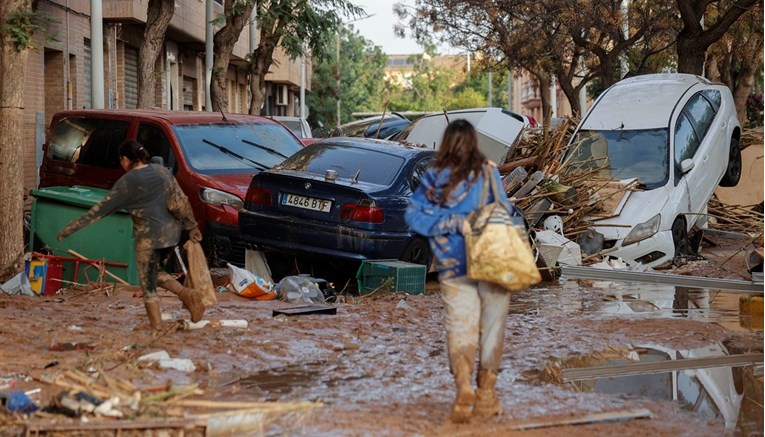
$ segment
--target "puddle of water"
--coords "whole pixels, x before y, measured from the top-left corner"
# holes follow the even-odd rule
[[[743,331],[763,331],[763,318],[761,314],[749,314],[741,313],[738,299],[746,294],[715,290],[699,289],[660,284],[587,280],[561,278],[558,284],[545,289],[534,289],[527,293],[519,294],[514,298],[510,308],[510,314],[535,314],[544,315],[556,312],[561,312],[572,315],[595,312],[626,315],[637,314],[645,315],[652,314],[658,317],[677,317],[719,324],[728,329]]]
[[[320,376],[326,371],[328,364],[324,362],[315,362],[311,363],[305,363],[277,368],[264,370],[248,376],[241,378],[238,382],[241,388],[247,391],[262,395],[271,396],[275,395],[282,396],[292,393],[296,389],[302,389],[316,386],[321,384]]]
[[[761,430],[763,425],[763,408],[756,393],[762,393],[762,364],[734,367],[730,366],[669,371],[665,369],[655,369],[650,373],[636,375],[608,377],[602,374],[593,378],[567,382],[580,391],[627,395],[659,401],[675,401],[705,420],[716,422],[727,429],[750,430]],[[719,343],[708,347],[685,351],[679,351],[656,347],[629,348],[622,356],[616,357],[611,354],[595,354],[591,357],[571,359],[565,367],[598,366],[615,366],[637,362],[643,363],[680,362],[686,358],[716,357],[728,355]]]

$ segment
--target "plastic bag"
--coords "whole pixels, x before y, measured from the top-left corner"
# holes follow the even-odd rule
[[[184,245],[184,249],[186,254],[188,274],[185,280],[185,286],[196,290],[201,294],[201,300],[205,308],[209,308],[217,304],[217,299],[214,286],[212,280],[203,249],[199,243],[189,240]]]
[[[244,297],[253,298],[256,300],[271,300],[277,297],[277,294],[272,283],[244,269],[235,266],[231,264],[227,264],[230,272],[230,279],[231,285],[236,293]]]
[[[275,290],[278,294],[280,300],[292,303],[317,304],[323,304],[327,302],[320,288],[310,277],[304,276],[287,276],[276,285]]]

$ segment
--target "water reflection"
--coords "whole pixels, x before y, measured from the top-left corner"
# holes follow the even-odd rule
[[[740,312],[739,300],[744,294],[724,291],[671,286],[673,285],[630,282],[618,282],[562,278],[560,282],[561,288],[551,288],[556,300],[551,307],[543,308],[551,303],[548,299],[538,296],[535,307],[541,311],[560,310],[568,313],[581,312],[599,312],[624,315],[638,314],[647,315],[651,314],[660,317],[680,317],[705,322],[717,323],[729,329],[763,331],[762,314],[749,314]],[[515,299],[514,303],[525,312],[530,312],[529,303]]]
[[[748,372],[744,372],[731,366],[667,371],[667,366],[662,366],[662,362],[680,362],[685,359],[721,357],[729,354],[720,342],[701,348],[686,350],[675,350],[656,345],[629,346],[618,356],[614,356],[612,349],[609,353],[597,353],[585,358],[578,357],[562,363],[561,381],[572,383],[579,391],[594,391],[613,394],[624,394],[661,401],[675,401],[705,420],[715,421],[729,429],[735,428],[740,416],[739,412],[744,396],[743,375],[752,375],[752,366],[747,366]],[[619,371],[626,363],[654,363],[651,369],[642,374],[625,376],[615,376],[629,372]],[[567,381],[567,372],[571,375],[578,374],[575,381]],[[741,421],[748,422],[759,419],[756,417],[743,417]],[[591,375],[587,374],[587,366],[593,366]],[[580,367],[575,369],[565,369],[570,366]],[[547,371],[548,376],[556,373]],[[746,409],[747,415],[752,409]]]

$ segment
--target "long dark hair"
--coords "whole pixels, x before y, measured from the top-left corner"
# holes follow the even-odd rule
[[[461,119],[451,122],[446,128],[436,159],[434,166],[438,173],[449,167],[451,171],[447,184],[442,187],[440,194],[433,192],[426,193],[427,197],[436,204],[443,205],[449,197],[453,189],[463,181],[473,182],[481,174],[483,165],[486,161],[486,157],[477,149],[478,139],[476,131],[470,122]]]
[[[129,139],[122,142],[119,148],[119,156],[128,158],[131,162],[131,168],[140,162],[146,164],[150,161],[150,153],[136,140]]]

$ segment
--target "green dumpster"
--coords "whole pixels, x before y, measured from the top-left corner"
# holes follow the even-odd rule
[[[58,187],[43,188],[31,191],[31,195],[35,198],[32,205],[29,239],[29,247],[36,251],[46,248],[51,251],[53,255],[71,257],[70,249],[89,259],[124,264],[128,267],[106,266],[109,272],[131,284],[138,285],[139,281],[136,269],[134,239],[132,230],[133,224],[130,215],[123,211],[116,212],[76,232],[62,241],[57,241],[57,234],[67,224],[84,213],[106,196],[107,190],[87,187]],[[66,262],[62,279],[82,283],[92,282],[98,279],[98,271],[81,263],[77,269],[77,278],[74,278],[74,262]],[[110,282],[116,281],[107,274],[104,279]]]

